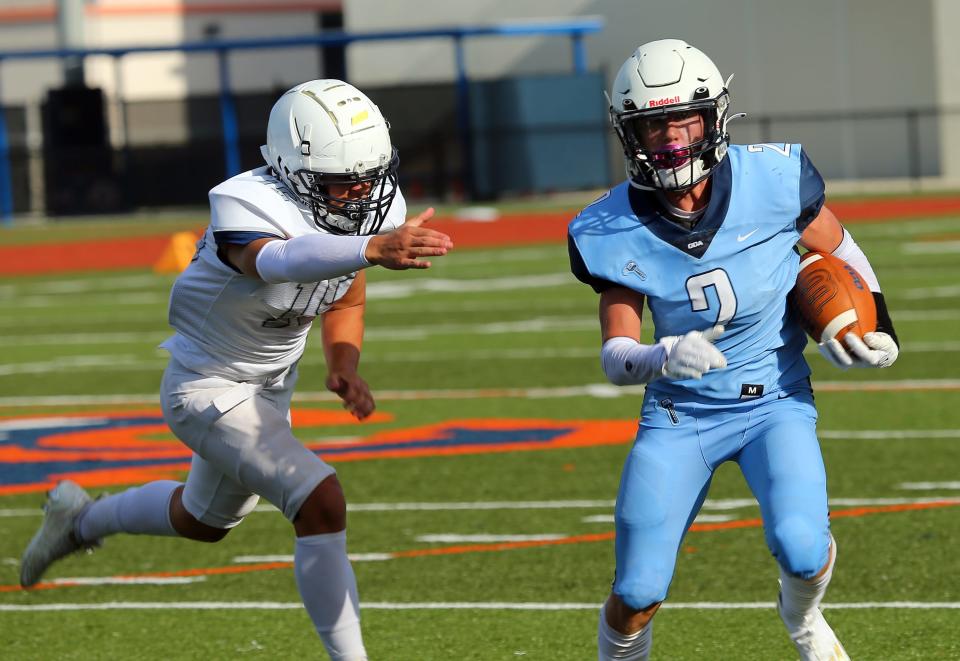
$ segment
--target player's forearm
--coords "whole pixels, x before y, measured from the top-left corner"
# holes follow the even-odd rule
[[[865,254],[859,246],[854,240],[851,234],[844,227],[843,232],[843,237],[839,244],[832,254],[838,258],[850,264],[865,280],[871,292],[880,292],[880,286],[876,275]]]
[[[851,265],[865,280],[874,298],[877,311],[877,331],[887,333],[899,347],[899,342],[886,306],[885,300],[881,291],[878,279],[864,252],[854,240],[849,231],[844,228],[842,240],[832,254]]]
[[[263,280],[272,284],[287,282],[310,283],[347,275],[371,265],[364,255],[370,236],[339,236],[319,233],[296,237],[286,240],[270,241],[261,247],[256,257],[256,270]]]
[[[364,328],[363,315],[363,306],[356,306],[347,308],[331,310],[323,314],[322,323],[323,346],[328,369],[331,373],[358,370]]]

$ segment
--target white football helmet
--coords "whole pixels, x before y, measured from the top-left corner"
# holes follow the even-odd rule
[[[685,190],[707,177],[726,155],[730,137],[727,131],[729,100],[728,85],[731,77],[724,81],[717,67],[704,53],[681,40],[668,39],[650,42],[639,47],[622,65],[613,84],[612,98],[608,96],[610,119],[623,146],[627,173],[633,186],[643,189]],[[653,122],[668,120],[671,116],[680,117],[699,111],[704,121],[704,138],[690,145],[667,145],[654,151],[645,148],[641,139],[642,128]]]
[[[292,88],[280,97],[271,110],[267,130],[267,144],[261,147],[261,153],[276,175],[301,201],[312,209],[315,222],[334,234],[373,234],[378,231],[396,194],[398,157],[389,137],[389,125],[376,105],[358,89],[342,81],[329,79],[305,82]],[[332,196],[329,185],[350,186],[365,182],[370,191],[361,199]]]

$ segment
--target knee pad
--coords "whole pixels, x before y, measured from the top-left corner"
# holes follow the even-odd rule
[[[805,517],[795,516],[779,521],[767,535],[768,546],[779,564],[787,573],[806,580],[816,575],[826,563],[829,555],[829,532]]]
[[[626,574],[622,580],[618,577],[614,582],[613,591],[629,608],[636,610],[643,610],[655,604],[665,600],[671,577],[660,571],[643,570]]]

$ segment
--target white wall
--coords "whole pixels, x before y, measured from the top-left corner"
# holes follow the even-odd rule
[[[669,3],[631,0],[537,0],[519,3],[514,0],[478,0],[469,4],[443,2],[439,0],[349,0],[345,5],[347,27],[359,31],[404,27],[440,26],[522,20],[530,17],[603,15],[606,29],[585,39],[589,68],[605,70],[608,82],[636,45],[659,38],[681,38],[707,52],[725,75],[737,74],[732,86],[733,108],[756,118],[768,114],[892,110],[933,106],[939,101],[935,48],[931,35],[934,18],[931,2],[939,4],[938,22],[945,43],[960,25],[960,4],[952,0],[804,0],[673,0]],[[903,175],[906,165],[908,126],[902,118],[860,118],[829,123],[808,121],[774,125],[774,140],[803,142],[825,175],[836,177],[875,177]],[[356,44],[349,49],[348,72],[357,85],[374,85],[401,80],[434,81],[454,78],[452,48],[446,40],[433,43]],[[466,60],[469,75],[482,78],[509,74],[571,70],[570,40],[562,37],[530,38],[467,39]],[[925,139],[921,167],[928,172],[939,169],[937,126],[928,121],[920,127]],[[748,122],[733,125],[735,142],[750,142],[762,138],[758,124]],[[955,52],[939,60],[958,62]]]
[[[738,100],[756,112],[820,110],[841,107],[873,108],[932,103],[936,98],[931,35],[933,16],[929,0],[907,3],[891,0],[676,0],[666,3],[631,0],[477,0],[469,5],[438,0],[348,0],[344,7],[347,28],[358,31],[510,22],[539,17],[603,16],[607,22],[603,32],[586,39],[590,67],[603,67],[612,75],[636,45],[658,38],[679,37],[707,52],[724,72],[736,72]],[[351,45],[349,56],[350,74],[358,84],[376,84],[398,80],[450,80],[453,76],[452,49],[445,39],[433,43],[403,42]],[[471,75],[486,77],[517,71],[570,70],[569,41],[562,37],[528,38],[506,37],[468,40],[467,62]],[[955,0],[934,0],[944,11],[960,12]],[[945,33],[960,26],[956,15],[939,27]]]
[[[468,3],[445,0],[396,0],[388,3],[375,0],[346,0],[344,8],[345,25],[348,30],[362,32],[368,31],[471,26],[547,18],[564,19],[597,13],[594,0],[538,0],[522,2],[498,0],[476,0]],[[401,80],[427,82],[452,80],[455,76],[454,51],[451,39],[352,44],[348,51],[348,72],[354,82],[361,85],[393,84]],[[464,41],[465,60],[470,77],[488,78],[520,73],[570,72],[572,59],[570,40],[565,37],[472,37]]]

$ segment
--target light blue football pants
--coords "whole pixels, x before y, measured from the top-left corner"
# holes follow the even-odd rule
[[[613,590],[629,607],[640,610],[665,599],[674,572],[678,550],[687,530],[701,508],[716,468],[728,459],[737,462],[760,507],[767,544],[775,559],[789,573],[806,579],[815,576],[828,561],[829,528],[825,470],[815,430],[817,414],[807,380],[793,388],[769,393],[760,398],[725,404],[672,400],[647,389],[638,435],[624,466],[616,506],[616,575]]]

